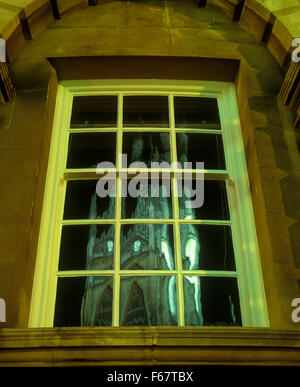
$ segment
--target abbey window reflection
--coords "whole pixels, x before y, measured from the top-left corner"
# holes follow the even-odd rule
[[[226,166],[217,99],[202,97],[198,95],[129,95],[123,94],[74,97],[70,128],[66,166],[73,174],[71,179],[67,179],[59,255],[58,276],[54,326],[89,326],[238,325],[242,324],[238,284],[239,276],[236,265],[230,214],[226,186]],[[181,182],[174,173],[166,180],[159,176],[152,184],[138,187],[143,194],[100,198],[96,193],[97,176],[91,174],[84,178],[75,178],[81,169],[94,169],[100,162],[108,161],[116,165],[119,153],[128,155],[128,163],[143,162],[151,173],[151,163],[176,162],[183,166],[185,162],[193,162],[193,170],[197,162],[203,162],[208,173],[205,177],[204,204],[197,208],[189,208],[190,193],[184,189],[179,197],[174,194]],[[128,186],[132,178],[124,178],[117,171],[123,165],[117,165],[115,185],[119,187]],[[191,188],[196,182],[195,173],[190,176]]]

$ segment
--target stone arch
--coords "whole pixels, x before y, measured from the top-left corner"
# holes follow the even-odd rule
[[[291,63],[292,42],[294,38],[300,37],[300,0],[199,0],[195,0],[195,6],[204,7],[208,4],[218,7],[231,19],[253,35],[260,41],[265,43],[267,48],[286,72],[286,79],[283,85],[280,95],[284,102],[296,110],[299,104],[300,96],[294,95],[297,87],[295,73],[299,75],[299,64]],[[28,40],[32,39],[57,19],[61,18],[73,11],[90,6],[101,6],[101,0],[3,0],[0,5],[0,36],[6,43],[8,63],[12,62],[19,54]],[[1,63],[0,76],[2,83],[2,97],[0,92],[0,103],[12,98],[14,94],[7,72],[6,64]],[[295,124],[300,125],[300,110]],[[295,102],[290,103],[291,99]]]
[[[195,0],[195,6],[204,7],[208,4],[214,5],[220,9],[229,17],[240,24],[245,29],[262,41],[266,43],[268,48],[282,66],[286,59],[286,55],[291,49],[291,43],[293,39],[300,36],[300,4],[299,0],[225,0]],[[72,11],[91,6],[101,6],[101,0],[6,0],[1,2],[0,7],[0,36],[6,41],[8,54],[8,58],[11,62],[19,53],[26,41],[36,36],[45,28],[56,19],[61,18]],[[277,45],[281,45],[279,50]]]

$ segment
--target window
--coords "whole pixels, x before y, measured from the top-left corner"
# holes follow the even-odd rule
[[[29,326],[266,326],[268,322],[244,155],[235,96],[234,86],[228,83],[147,81],[112,81],[63,82],[59,87],[50,156]]]

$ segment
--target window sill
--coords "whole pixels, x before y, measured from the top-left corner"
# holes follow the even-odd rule
[[[77,328],[39,328],[19,329],[5,328],[0,331],[0,366],[46,366],[61,365],[65,366],[102,365],[193,365],[250,365],[295,366],[300,364],[300,331],[292,330],[276,330],[264,328],[191,327],[187,328],[169,327],[133,327],[113,328],[109,327]]]

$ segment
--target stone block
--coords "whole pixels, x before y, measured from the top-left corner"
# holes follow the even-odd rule
[[[48,25],[52,23],[54,19],[50,0],[41,0],[40,3],[41,3],[39,7],[33,10],[29,9],[31,13],[25,9],[25,14],[27,18],[28,23],[31,35],[31,37],[35,37],[43,30],[48,27]]]
[[[51,4],[51,0],[6,0],[1,2],[1,6],[5,9],[14,11],[18,13],[20,19],[23,24],[23,28],[28,29],[28,38],[34,37],[41,31],[49,25],[53,20],[53,16]]]
[[[263,40],[265,32],[271,16],[271,12],[261,7],[258,9],[252,6],[252,2],[250,1],[246,2],[241,16],[239,24],[247,31],[256,37],[259,41]]]
[[[19,15],[20,9],[6,9],[0,2],[0,37],[4,39],[6,43],[6,56],[8,61],[12,62],[21,51],[25,44],[25,38],[23,32]]]
[[[233,20],[235,14],[236,6],[235,2],[232,1],[234,0],[214,0],[213,4],[217,6],[219,8],[232,20]]]
[[[291,60],[291,53],[293,49],[292,44],[293,39],[300,36],[300,11],[293,13],[288,15],[280,16],[276,19],[270,38],[267,44],[269,50],[284,69],[287,69],[289,64]]]
[[[276,17],[280,15],[287,14],[292,12],[296,9],[295,8],[299,7],[299,1],[297,0],[248,0],[247,3],[251,4],[251,7],[255,8],[259,13],[264,12],[269,12],[273,13]]]
[[[263,192],[265,200],[266,206],[267,211],[274,213],[279,213],[283,216],[284,214],[282,196],[280,186],[280,178],[287,176],[283,171],[277,168],[269,167],[271,168],[265,167],[260,167],[259,171],[260,171]]]
[[[59,14],[62,15],[88,6],[88,0],[56,0]]]
[[[223,12],[216,13],[214,8],[210,4],[206,4],[205,12],[195,12],[195,5],[193,2],[171,1],[167,1],[166,5],[169,15],[169,22],[172,27],[195,27],[199,26],[199,23],[216,24],[222,23],[222,25],[231,23],[227,16],[222,13]]]

